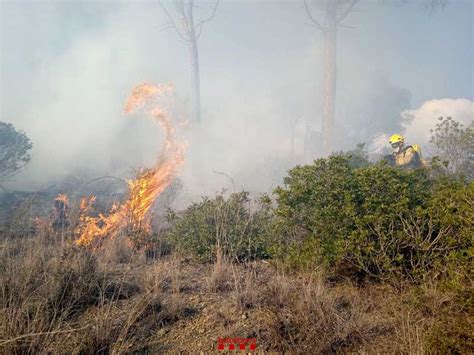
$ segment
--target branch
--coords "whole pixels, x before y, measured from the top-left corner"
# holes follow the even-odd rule
[[[326,31],[324,27],[320,25],[318,21],[313,17],[309,9],[307,2],[307,0],[304,0],[304,4],[307,15],[310,19],[316,26],[319,29],[324,32]]]
[[[108,175],[110,176],[105,176],[97,178],[95,178],[87,182],[80,187],[76,195],[78,196],[83,190],[86,187],[90,184],[94,182],[99,181],[105,179],[114,179],[122,182],[126,184],[127,184],[127,181],[123,179],[114,176]]]
[[[200,35],[201,36],[203,25],[204,24],[211,21],[215,16],[220,0],[217,0],[212,12],[211,16],[204,20],[202,20],[195,26],[195,30],[199,31],[198,32],[196,36],[196,39],[199,39]]]
[[[161,0],[159,0],[158,3],[161,8],[167,17],[170,22],[171,27],[173,27],[178,35],[185,41],[188,42],[188,40],[181,32],[176,24],[173,20],[172,16],[170,14],[166,9],[166,8],[161,2]]]
[[[356,26],[344,25],[340,25],[341,28],[354,29],[358,28]]]
[[[223,172],[220,172],[213,169],[213,171],[214,173],[219,174],[225,176],[230,179],[231,182],[233,186],[234,191],[235,193],[235,183],[233,177]]]
[[[175,5],[177,9],[177,10],[181,15],[181,20],[186,36],[187,40],[191,42],[193,38],[191,34],[190,22],[192,22],[192,14],[193,0],[189,0],[186,4],[190,9],[188,14],[186,13],[184,0],[175,0]]]
[[[351,12],[358,0],[352,0],[350,4],[347,7],[344,12],[340,15],[336,21],[336,24],[338,24],[342,21],[343,21],[346,16]]]
[[[158,31],[162,32],[167,30],[174,27],[173,26],[172,24],[168,22],[169,23],[167,23]]]

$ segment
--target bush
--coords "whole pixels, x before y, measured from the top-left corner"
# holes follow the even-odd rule
[[[17,131],[13,125],[5,122],[0,122],[0,178],[5,178],[14,175],[27,165],[31,158],[29,151],[32,149],[32,143],[23,131]]]
[[[448,172],[458,174],[471,181],[474,179],[474,120],[466,128],[462,124],[449,117],[440,117],[439,121],[436,125],[434,130],[431,130],[431,137],[430,141],[434,147],[437,155],[445,164]]]
[[[224,256],[241,260],[247,260],[267,256],[265,237],[265,230],[271,217],[268,199],[262,199],[259,203],[257,210],[252,211],[252,205],[247,192],[232,193],[227,199],[221,194],[212,199],[205,198],[200,202],[191,204],[181,215],[171,211],[168,219],[171,224],[171,227],[165,238],[177,249],[194,256],[201,261],[215,261],[217,249],[222,252]]]
[[[277,242],[272,249],[274,255],[296,266],[322,264],[338,275],[355,275],[385,278],[395,274],[415,279],[431,271],[443,272],[455,265],[468,265],[468,249],[472,247],[472,203],[474,195],[473,185],[466,185],[450,177],[445,176],[433,177],[426,168],[410,171],[390,168],[384,164],[355,168],[347,154],[316,160],[313,165],[295,167],[285,180],[286,187],[276,189],[277,201],[275,230],[278,236]]]

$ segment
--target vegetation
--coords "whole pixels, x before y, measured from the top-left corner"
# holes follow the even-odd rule
[[[59,349],[63,352],[75,354],[84,353],[185,352],[195,348],[209,353],[216,350],[218,337],[257,338],[257,351],[304,353],[362,352],[371,353],[421,353],[425,352],[466,353],[472,348],[472,329],[473,293],[468,284],[454,286],[427,281],[417,285],[392,285],[388,283],[368,283],[361,287],[349,280],[328,283],[324,272],[281,273],[269,264],[261,261],[234,263],[222,256],[215,264],[190,262],[188,258],[171,255],[151,263],[146,261],[141,253],[135,252],[125,261],[112,250],[121,249],[120,239],[111,240],[104,251],[93,253],[34,238],[27,240],[3,240],[0,256],[0,347],[3,353],[55,353]]]
[[[254,202],[245,191],[204,198],[182,211],[170,211],[167,222],[158,233],[128,230],[113,239],[105,239],[100,250],[89,250],[72,246],[73,233],[67,228],[55,231],[45,218],[31,229],[31,208],[22,209],[17,224],[30,227],[0,231],[0,346],[3,353],[54,353],[59,349],[67,353],[106,353],[215,351],[217,337],[257,338],[257,351],[305,353],[361,352],[366,353],[468,353],[474,346],[473,332],[474,290],[471,279],[474,227],[474,183],[467,178],[465,164],[449,162],[442,167],[435,158],[428,167],[410,171],[393,168],[382,162],[371,165],[364,145],[359,145],[353,152],[336,154],[290,170],[282,186],[274,191],[275,201],[266,195]],[[465,129],[449,120],[440,122],[432,142],[440,147],[467,140]],[[450,159],[450,148],[441,159]],[[462,155],[456,162],[469,160]]]
[[[462,272],[467,271],[473,235],[472,206],[474,199],[474,184],[466,184],[450,176],[431,175],[429,170],[405,171],[391,168],[383,164],[359,168],[352,167],[348,157],[334,156],[328,159],[318,159],[313,165],[293,168],[285,181],[287,187],[277,189],[276,225],[279,242],[274,252],[276,256],[298,265],[326,265],[334,274],[383,278],[403,276],[409,279],[417,279],[429,273],[445,273],[449,267]]]
[[[182,252],[193,255],[201,261],[214,261],[218,248],[224,255],[241,261],[267,257],[265,236],[270,216],[269,198],[263,198],[259,201],[255,211],[252,211],[252,203],[247,192],[232,193],[227,199],[221,194],[212,199],[205,198],[200,202],[191,204],[181,215],[171,211],[168,219],[172,226],[167,236],[170,243]]]
[[[57,353],[59,349],[66,353],[120,353],[146,350],[147,342],[143,340],[152,332],[182,316],[183,310],[170,300],[165,306],[162,290],[152,283],[140,278],[139,273],[125,273],[118,262],[112,264],[99,262],[97,257],[88,251],[70,247],[62,248],[58,242],[50,245],[38,240],[10,240],[3,243],[0,258],[0,303],[1,307],[0,320],[0,348],[3,353]]]
[[[13,175],[22,169],[31,159],[29,152],[32,147],[32,143],[23,131],[17,131],[11,123],[0,122],[0,179]]]
[[[434,130],[431,130],[432,135],[430,141],[435,148],[437,156],[442,160],[450,173],[460,175],[471,181],[474,179],[474,122],[472,122],[466,127],[449,117],[440,117],[439,121],[436,125]]]

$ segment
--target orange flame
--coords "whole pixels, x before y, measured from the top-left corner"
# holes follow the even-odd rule
[[[68,204],[68,198],[66,194],[58,194],[58,195],[55,199],[55,201],[62,202],[66,205]]]
[[[131,224],[132,228],[149,227],[149,211],[157,197],[171,184],[177,173],[177,169],[184,161],[184,145],[176,141],[175,132],[167,112],[164,108],[156,105],[157,100],[163,99],[174,90],[171,86],[142,84],[135,88],[127,99],[124,110],[127,114],[142,109],[159,122],[165,133],[165,140],[164,153],[154,166],[140,171],[136,179],[127,181],[129,188],[128,198],[122,205],[114,205],[107,216],[101,214],[97,217],[90,217],[82,213],[79,237],[76,241],[76,245],[98,245],[103,238],[108,237],[113,238],[122,229]],[[88,200],[84,199],[81,202],[81,209],[84,213],[95,200],[95,196]]]

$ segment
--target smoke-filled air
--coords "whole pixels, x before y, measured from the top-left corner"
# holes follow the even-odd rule
[[[470,353],[473,349],[472,263],[474,211],[474,2],[468,0],[244,0],[46,1],[0,1],[0,305],[0,350],[6,353],[155,353],[178,352],[374,353]]]

